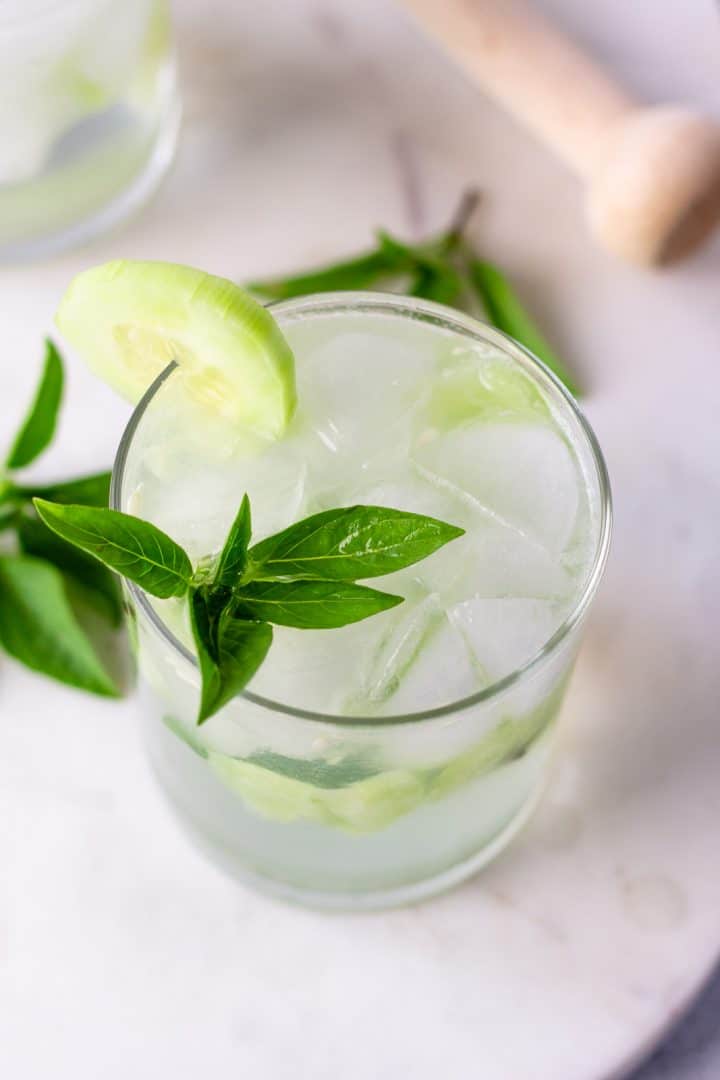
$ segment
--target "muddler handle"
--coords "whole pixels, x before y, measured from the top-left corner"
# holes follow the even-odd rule
[[[548,144],[586,183],[586,207],[591,231],[608,250],[634,263],[649,264],[676,259],[700,244],[720,221],[720,128],[710,120],[681,106],[641,106],[596,62],[521,0],[402,0],[421,26],[448,50],[480,86]]]

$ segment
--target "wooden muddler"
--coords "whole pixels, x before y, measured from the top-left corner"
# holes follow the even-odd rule
[[[710,120],[682,106],[642,106],[587,54],[521,0],[402,0],[421,26],[447,49],[480,86],[551,147],[586,183],[586,211],[592,232],[606,249],[634,263],[647,264],[666,262],[682,256],[700,244],[720,221],[720,128]]]

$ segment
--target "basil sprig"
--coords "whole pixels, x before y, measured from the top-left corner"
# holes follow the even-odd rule
[[[107,472],[48,484],[27,483],[21,471],[38,460],[49,446],[56,430],[63,394],[64,376],[62,357],[54,344],[47,339],[42,374],[31,405],[0,468],[0,648],[31,669],[72,686],[104,696],[118,696],[119,691],[94,648],[83,624],[92,612],[116,628],[122,619],[121,594],[117,580],[105,567],[59,537],[40,520],[31,501],[38,496],[55,501],[107,506],[111,474]]]
[[[34,506],[42,522],[60,538],[158,598],[187,595],[202,684],[197,724],[205,722],[246,686],[264,660],[272,644],[273,624],[311,630],[338,628],[385,611],[401,603],[403,598],[358,583],[358,579],[378,577],[417,563],[462,534],[464,530],[435,519],[395,509],[361,505],[325,511],[305,519],[251,546],[251,507],[246,494],[219,556],[201,558],[194,569],[186,553],[169,536],[149,522],[110,509],[58,504],[36,497]]]
[[[478,258],[466,236],[467,226],[479,200],[479,193],[470,190],[464,196],[449,228],[438,236],[419,244],[407,244],[385,230],[376,231],[376,246],[370,251],[354,258],[293,276],[249,283],[246,287],[263,300],[276,301],[320,292],[371,289],[402,293],[445,304],[473,314],[483,313],[488,322],[519,342],[541,359],[576,397],[580,394],[579,386],[540,331],[507,277],[497,265]]]

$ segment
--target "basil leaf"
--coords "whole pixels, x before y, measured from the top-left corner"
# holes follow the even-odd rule
[[[16,524],[19,511],[19,507],[13,505],[9,503],[5,505],[0,505],[0,532],[14,528]]]
[[[386,229],[377,229],[375,233],[378,244],[378,249],[385,257],[389,264],[411,271],[420,265],[427,265],[426,259],[422,249],[410,245],[394,237]]]
[[[391,608],[402,602],[403,598],[349,582],[300,580],[296,581],[255,581],[235,592],[233,612],[244,618],[255,618],[279,625],[308,629],[332,629],[356,622]]]
[[[0,531],[14,527],[21,503],[19,500],[18,491],[10,481],[0,479]]]
[[[111,472],[103,472],[49,485],[20,487],[18,492],[27,499],[40,498],[56,503],[65,504],[78,504],[86,506],[103,507],[108,507],[111,478]]]
[[[63,367],[60,355],[53,343],[46,338],[44,369],[35,399],[10,451],[6,461],[6,467],[11,470],[25,467],[34,461],[49,445],[54,435],[62,397],[63,385]]]
[[[215,621],[211,615],[210,591],[202,587],[198,588],[190,587],[188,598],[190,621],[204,682],[204,662],[208,660],[215,664],[217,660],[217,643],[213,625]]]
[[[451,305],[455,304],[463,291],[463,280],[461,276],[446,256],[451,254],[459,241],[452,233],[444,234],[432,243],[419,246],[412,246],[398,240],[387,232],[380,230],[377,235],[382,250],[386,252],[388,258],[394,258],[399,262],[404,259],[406,265],[412,272],[413,276],[407,288],[409,295]]]
[[[454,304],[462,292],[462,281],[460,277],[450,266],[442,268],[421,267],[410,287],[409,295],[416,297],[450,305]]]
[[[87,603],[114,626],[119,626],[122,621],[122,595],[117,577],[93,557],[61,538],[34,515],[23,513],[18,520],[18,538],[23,552],[51,563],[83,588],[83,596]]]
[[[214,576],[214,585],[219,587],[232,588],[239,580],[246,566],[248,547],[251,535],[251,512],[249,499],[247,493],[243,498],[238,513],[229,533],[218,561]]]
[[[414,272],[423,269],[438,274],[444,274],[456,280],[459,288],[461,278],[444,256],[445,251],[452,250],[448,234],[439,237],[436,241],[421,245],[410,245],[398,239],[385,230],[376,231],[379,248],[385,255],[389,263],[393,263],[399,268]]]
[[[202,724],[238,694],[247,684],[263,662],[271,645],[273,634],[272,627],[265,623],[234,618],[227,609],[222,612],[216,625],[212,623],[207,604],[207,594],[205,589],[193,589],[190,593],[190,608],[191,624],[197,652],[202,681],[200,702],[197,723]]]
[[[325,579],[350,581],[388,574],[421,560],[453,539],[463,535],[464,530],[429,517],[384,507],[358,505],[318,513],[262,541],[250,549],[248,574],[255,578]]]
[[[34,503],[40,517],[46,525],[64,539],[85,551],[116,572],[140,585],[147,592],[160,598],[185,595],[192,578],[192,566],[186,553],[166,534],[149,523],[135,517],[108,509],[69,505],[63,506],[35,498]]]
[[[246,284],[245,288],[249,291],[272,300],[281,300],[321,292],[366,289],[375,283],[379,277],[397,272],[396,260],[389,257],[384,251],[376,250],[352,259],[287,278],[281,278]]]
[[[32,669],[43,673],[69,685],[104,696],[116,697],[120,694],[97,657],[88,639],[77,622],[68,601],[59,571],[47,563],[26,555],[0,555],[0,642],[8,653]]]
[[[18,490],[16,487],[10,480],[0,477],[0,505],[4,505],[5,503],[15,501],[18,495]]]
[[[499,268],[488,262],[471,258],[468,269],[471,282],[485,309],[488,318],[492,324],[516,340],[541,360],[564,384],[571,394],[579,397],[580,391],[573,378],[542,335],[534,321],[522,305],[511,284]]]

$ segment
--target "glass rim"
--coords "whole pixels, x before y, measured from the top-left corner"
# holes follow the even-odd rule
[[[571,413],[589,447],[597,478],[600,501],[600,517],[597,544],[591,568],[572,608],[558,628],[536,652],[506,675],[472,694],[439,706],[404,714],[376,716],[349,716],[296,707],[255,693],[247,688],[235,696],[274,713],[280,713],[299,719],[346,727],[368,726],[383,727],[447,717],[499,697],[512,687],[529,676],[554,654],[585,615],[599,586],[608,557],[612,528],[612,497],[606,464],[595,433],[576,401],[558,377],[528,349],[509,336],[477,318],[435,302],[393,294],[365,291],[343,291],[308,295],[270,304],[274,314],[313,312],[335,314],[365,311],[385,312],[441,325],[480,342],[496,346],[551,391]],[[172,361],[155,379],[135,408],[121,438],[113,466],[109,506],[122,511],[122,484],[134,436],[148,407],[178,365]],[[125,585],[145,617],[167,645],[193,667],[198,668],[196,657],[167,627],[141,588],[133,582],[125,581]]]

